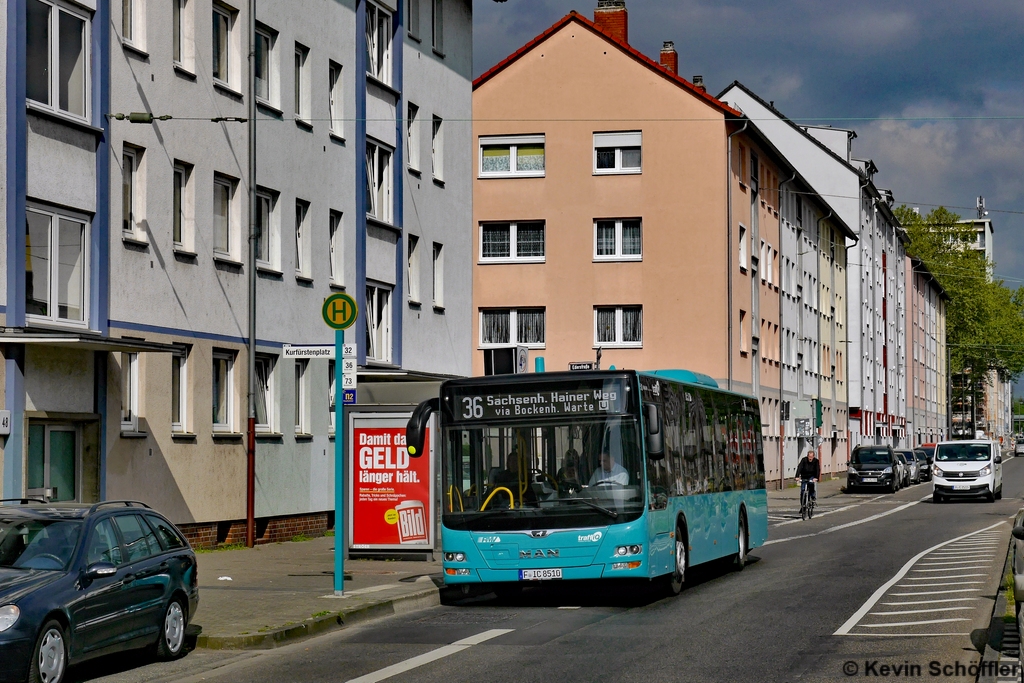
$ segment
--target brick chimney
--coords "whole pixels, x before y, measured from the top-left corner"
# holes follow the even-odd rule
[[[628,16],[624,0],[599,0],[594,13],[594,22],[601,31],[624,43],[628,43]]]
[[[660,54],[660,64],[674,74],[678,74],[678,54],[675,48],[673,41],[664,41]]]
[[[696,89],[706,94],[706,89],[702,75],[695,75],[692,80],[692,82]]]

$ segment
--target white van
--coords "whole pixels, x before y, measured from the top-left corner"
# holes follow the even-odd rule
[[[1002,459],[999,444],[988,440],[943,441],[938,443],[935,449],[932,468],[933,482],[933,502],[940,503],[951,498],[959,498],[984,497],[990,502],[1002,497]]]

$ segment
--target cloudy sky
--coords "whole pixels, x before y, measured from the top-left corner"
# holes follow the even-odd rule
[[[996,271],[1012,287],[1024,285],[1024,20],[1024,4],[1018,0],[918,0],[905,2],[816,0],[736,1],[688,0],[628,0],[630,44],[656,60],[663,40],[673,40],[679,53],[680,75],[703,74],[709,92],[717,93],[739,79],[794,120],[854,128],[857,134],[854,156],[874,159],[880,170],[876,184],[893,189],[898,202],[922,207],[922,213],[939,203],[972,217],[977,195],[984,195],[994,221],[997,253]],[[474,75],[480,74],[573,9],[591,18],[597,0],[474,0]]]

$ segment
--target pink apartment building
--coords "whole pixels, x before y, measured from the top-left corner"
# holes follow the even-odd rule
[[[531,358],[544,357],[547,371],[566,370],[571,362],[593,360],[600,347],[604,368],[686,368],[713,376],[723,386],[760,398],[769,454],[779,433],[780,373],[780,182],[798,177],[743,114],[707,94],[698,76],[691,82],[677,75],[677,53],[667,42],[657,63],[628,45],[628,18],[623,0],[600,0],[593,23],[574,11],[475,80],[473,102],[474,136],[477,143],[474,189],[474,374],[511,372],[514,347],[528,346]],[[778,477],[778,463],[766,455],[767,478]]]

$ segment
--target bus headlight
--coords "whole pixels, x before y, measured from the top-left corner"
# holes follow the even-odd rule
[[[618,546],[615,551],[615,555],[619,556],[639,555],[642,551],[642,545],[629,545],[627,546]]]
[[[445,561],[452,562],[466,562],[466,557],[465,553],[461,552],[445,552],[444,557]]]

